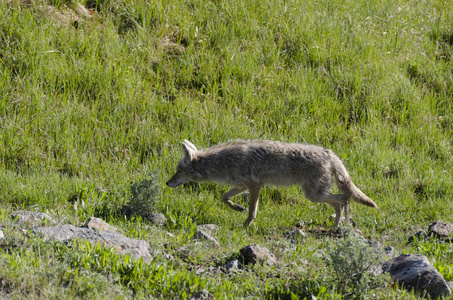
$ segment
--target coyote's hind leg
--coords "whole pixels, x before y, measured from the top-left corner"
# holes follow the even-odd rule
[[[337,227],[340,225],[342,216],[343,214],[344,209],[344,205],[343,205],[339,203],[332,202],[328,202],[328,203],[335,211],[335,226]]]
[[[247,209],[243,206],[235,203],[230,200],[231,198],[244,192],[247,190],[247,187],[243,186],[241,187],[234,187],[227,192],[222,196],[222,201],[228,205],[228,206],[234,210],[238,211],[242,211],[241,212],[246,210]]]
[[[342,215],[345,208],[346,208],[346,221],[348,221],[349,215],[349,195],[345,194],[333,194],[327,191],[326,189],[314,190],[306,186],[303,190],[307,198],[311,201],[317,203],[325,203],[329,205],[334,208],[336,214],[335,225],[337,228],[340,224]]]

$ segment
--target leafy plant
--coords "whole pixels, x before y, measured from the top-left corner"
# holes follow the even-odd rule
[[[366,290],[380,285],[379,278],[372,273],[374,267],[378,267],[379,263],[383,261],[383,253],[374,247],[363,241],[363,239],[353,234],[349,234],[345,237],[334,241],[329,241],[326,250],[326,254],[324,258],[327,267],[329,268],[334,279],[334,284],[341,294],[345,295],[352,298],[362,298]]]
[[[129,202],[128,207],[131,213],[144,217],[155,211],[158,200],[160,194],[160,190],[157,179],[157,172],[150,172],[150,179],[144,179],[139,182],[131,184],[131,192],[132,194]]]

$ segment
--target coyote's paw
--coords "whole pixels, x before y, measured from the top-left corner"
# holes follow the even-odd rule
[[[244,206],[237,204],[236,204],[234,208],[234,210],[242,212],[246,211],[246,208]]]

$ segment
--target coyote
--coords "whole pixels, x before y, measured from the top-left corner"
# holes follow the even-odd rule
[[[313,202],[326,203],[334,209],[336,214],[335,226],[339,226],[344,209],[345,211],[345,219],[349,222],[349,199],[351,198],[357,202],[372,207],[377,208],[376,204],[360,190],[353,183],[341,160],[330,150],[318,146],[292,143],[285,143],[274,141],[238,141],[222,144],[203,150],[197,150],[196,146],[187,140],[183,140],[182,147],[184,155],[178,164],[176,173],[165,185],[174,188],[188,182],[200,182],[209,181],[231,185],[231,189],[222,196],[223,202],[236,211],[246,211],[245,207],[235,203],[229,199],[249,190],[249,214],[243,226],[249,226],[256,217],[260,189],[264,185],[286,186],[299,185],[308,199]],[[341,194],[333,194],[329,192],[333,184],[333,177]]]

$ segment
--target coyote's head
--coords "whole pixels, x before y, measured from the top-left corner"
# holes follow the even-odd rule
[[[202,180],[202,174],[195,169],[195,165],[197,150],[196,146],[189,141],[185,139],[182,145],[184,156],[180,161],[177,166],[176,174],[172,178],[166,182],[166,185],[173,188],[188,182],[196,182]]]

